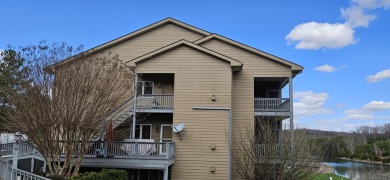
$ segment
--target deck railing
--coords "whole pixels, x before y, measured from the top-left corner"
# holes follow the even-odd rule
[[[137,108],[173,108],[173,99],[174,95],[172,94],[164,94],[158,95],[155,94],[151,95],[139,95],[137,99]]]
[[[84,155],[88,156],[109,157],[115,156],[115,157],[138,158],[163,159],[174,159],[175,150],[174,152],[175,144],[172,142],[139,142],[117,141],[110,142],[106,141],[89,141],[88,149]],[[21,142],[19,149],[19,155],[23,155],[32,154],[34,151],[34,147],[27,142]],[[14,143],[9,143],[5,144],[0,144],[1,156],[13,155],[13,147]],[[64,147],[63,141],[59,141],[58,144],[59,147]],[[73,154],[77,157],[79,151],[77,147]],[[77,143],[77,146],[80,147],[82,143]],[[62,155],[66,154],[63,151]]]
[[[16,180],[51,180],[48,178],[46,178],[29,172],[18,169],[12,169],[10,168],[12,172],[12,178],[9,179]]]
[[[114,157],[141,158],[148,159],[146,158],[155,159],[173,159],[174,155],[174,143],[170,142],[138,142],[116,141],[111,142],[105,141],[94,141],[90,142],[90,146],[88,150],[85,155],[87,156]]]
[[[288,98],[255,98],[254,101],[254,110],[257,111],[281,112],[288,112],[290,109],[290,99]]]
[[[30,143],[26,141],[22,141],[21,143],[20,141],[19,151],[19,155],[24,155],[33,153],[34,149],[34,148]],[[0,144],[0,156],[13,155],[13,149],[14,143],[8,143],[4,144]]]
[[[255,147],[255,153],[256,157],[275,157],[280,156],[283,151],[283,146],[282,146],[278,144],[256,144]]]
[[[13,143],[7,143],[3,144],[0,144],[0,156],[12,155],[13,153]]]

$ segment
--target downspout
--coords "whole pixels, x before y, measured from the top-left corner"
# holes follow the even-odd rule
[[[137,88],[138,82],[138,75],[136,71],[136,70],[135,68],[134,73],[135,75],[133,89],[134,87],[133,91],[134,93],[133,99],[134,97],[133,102],[133,115],[132,130],[131,139],[134,140],[135,138],[135,133],[136,121],[137,99],[137,94],[138,86]]]
[[[232,143],[232,113],[230,108],[226,108],[224,107],[220,108],[214,107],[193,107],[193,110],[217,110],[228,111],[229,113],[229,133],[228,138],[230,143]],[[229,170],[228,172],[229,180],[233,179],[232,178],[232,171],[231,173],[232,165],[232,149],[230,144],[228,149],[229,153]]]

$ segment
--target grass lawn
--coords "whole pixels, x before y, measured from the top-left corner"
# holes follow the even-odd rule
[[[334,174],[328,173],[324,174],[320,174],[311,180],[329,180],[330,178],[331,176],[332,178],[332,180],[350,180],[347,178],[343,178],[345,177],[338,176]]]

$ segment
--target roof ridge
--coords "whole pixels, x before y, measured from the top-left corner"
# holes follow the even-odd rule
[[[159,54],[170,50],[184,44],[191,47],[199,50],[203,52],[216,57],[224,60],[228,62],[230,62],[231,66],[241,66],[242,68],[243,63],[240,61],[235,59],[219,53],[211,50],[207,48],[203,47],[185,39],[182,39],[175,42],[150,52],[138,57],[124,63],[128,66],[133,66],[137,62],[139,62],[153,57]]]
[[[74,59],[80,54],[90,54],[95,53],[122,42],[135,37],[142,34],[150,31],[164,25],[168,23],[172,23],[179,26],[194,32],[197,33],[207,36],[211,34],[210,32],[204,30],[188,24],[175,19],[170,17],[166,18],[149,25],[136,30],[109,41],[89,49],[83,52],[69,58],[63,60],[47,67],[48,68],[55,68],[56,66],[60,66]]]
[[[221,40],[224,42],[237,46],[242,49],[247,50],[253,53],[258,54],[262,56],[264,56],[279,62],[282,63],[281,61],[287,62],[282,64],[286,64],[286,63],[301,67],[303,70],[303,67],[302,66],[295,63],[279,57],[274,55],[258,49],[253,47],[234,40],[224,36],[220,35],[216,33],[209,34],[211,35],[199,39],[193,42],[196,44],[201,44],[210,40],[213,38],[218,38],[216,39]]]

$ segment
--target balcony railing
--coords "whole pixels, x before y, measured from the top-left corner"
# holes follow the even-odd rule
[[[256,157],[269,157],[271,158],[280,156],[283,151],[283,146],[282,146],[278,144],[256,144],[255,147],[255,153]]]
[[[84,154],[87,156],[89,155],[105,157],[113,157],[111,156],[120,157],[134,158],[149,159],[173,159],[175,153],[174,149],[175,144],[171,142],[138,142],[116,141],[112,142],[102,141],[95,141],[91,143],[89,150]]]
[[[34,149],[32,145],[29,142],[25,141],[21,141],[19,145],[19,155],[25,155],[33,153]],[[13,149],[14,143],[8,143],[4,144],[0,144],[0,156],[13,155]]]
[[[173,101],[174,95],[172,94],[166,94],[158,95],[152,94],[154,95],[139,95],[137,99],[137,108],[173,108]]]
[[[150,159],[173,159],[175,152],[175,144],[172,142],[155,142],[119,141],[107,142],[109,141],[89,141],[88,151],[83,155],[87,156],[110,157],[114,156],[117,157],[133,158]],[[33,146],[25,142],[21,142],[19,149],[19,155],[24,154],[30,154],[34,152]],[[13,147],[14,143],[8,143],[6,144],[1,144],[1,156],[12,155],[13,151]],[[58,147],[64,147],[63,141],[58,141]],[[74,156],[78,156],[78,150],[79,148],[75,148]],[[80,147],[82,143],[76,143],[78,147]],[[66,154],[63,151],[62,155]]]
[[[290,109],[290,99],[288,98],[255,98],[254,101],[254,110],[257,111],[276,112],[288,112]]]

